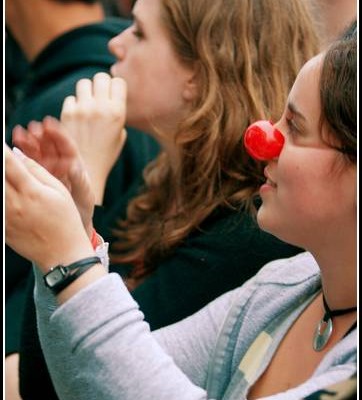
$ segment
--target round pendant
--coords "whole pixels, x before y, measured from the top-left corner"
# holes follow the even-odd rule
[[[321,351],[326,345],[331,336],[333,330],[333,326],[331,318],[329,318],[326,322],[322,319],[319,323],[317,327],[314,335],[313,344],[313,349],[316,351]]]

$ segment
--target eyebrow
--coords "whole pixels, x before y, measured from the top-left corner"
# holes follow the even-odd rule
[[[297,107],[291,102],[288,102],[287,106],[290,111],[301,119],[306,122],[306,118],[305,117],[302,113],[298,111]]]

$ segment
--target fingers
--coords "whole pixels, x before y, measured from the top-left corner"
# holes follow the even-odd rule
[[[12,134],[12,138],[13,144],[22,150],[26,154],[31,158],[38,159],[40,154],[39,144],[37,139],[34,135],[30,135],[28,131],[19,125],[14,127]]]
[[[23,154],[18,155],[6,147],[5,150],[5,173],[6,183],[17,191],[19,192],[26,188],[33,186],[35,188],[39,182],[47,186],[58,189],[62,188],[64,186],[59,181],[37,162],[28,157]]]
[[[39,164],[30,158],[26,157],[23,162],[27,170],[31,175],[34,178],[39,182],[49,187],[59,190],[63,190],[64,187],[60,181]]]
[[[85,103],[91,100],[92,98],[92,84],[91,80],[87,79],[82,79],[77,82],[76,87],[76,95],[77,99],[81,102],[85,102]]]
[[[40,122],[31,121],[28,126],[29,140],[33,140],[33,142],[37,142],[39,152],[38,157],[30,157],[41,163],[42,161],[55,159],[57,153],[54,141],[50,139],[45,130],[44,124]],[[27,152],[26,154],[30,156]]]
[[[41,163],[45,162],[46,159],[52,159],[56,154],[56,149],[52,139],[46,134],[43,122],[31,121],[28,125],[27,130],[19,126],[16,126],[13,131],[13,143],[25,153],[29,157]]]
[[[93,81],[93,94],[96,101],[101,101],[99,102],[105,101],[110,97],[111,85],[111,78],[108,74],[104,73],[99,73],[94,76]]]
[[[56,152],[58,156],[69,157],[78,157],[79,155],[76,144],[72,138],[66,133],[66,129],[61,122],[54,118],[49,116],[44,118],[43,123],[44,131],[44,135],[47,135],[53,142],[54,147]]]
[[[111,82],[110,93],[110,97],[114,104],[114,106],[118,112],[119,113],[125,114],[126,108],[127,86],[125,81],[121,78],[113,78]]]
[[[16,191],[20,191],[28,182],[32,180],[32,178],[24,164],[22,160],[14,154],[8,146],[5,146],[5,174],[6,190]]]
[[[110,75],[101,72],[96,74],[93,79],[93,95],[96,100],[101,101],[108,100],[120,101],[124,102],[126,99],[127,89],[125,80],[119,77],[114,77],[113,79]]]
[[[120,109],[124,112],[127,93],[127,89],[126,82],[121,78],[117,77],[113,78],[106,73],[100,72],[95,75],[92,81],[88,79],[82,79],[76,83],[76,96],[69,96],[65,98],[62,109],[61,120],[68,122],[71,118],[72,115],[86,115],[90,112],[97,112],[100,108],[104,108],[110,101],[110,106],[119,111]]]
[[[76,100],[75,96],[67,96],[64,101],[63,104],[60,118],[62,122],[66,122],[69,116],[73,115],[76,109]]]
[[[120,149],[122,150],[124,146],[127,139],[127,131],[124,129],[123,128],[120,136]]]

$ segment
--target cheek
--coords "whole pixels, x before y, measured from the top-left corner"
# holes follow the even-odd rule
[[[162,116],[179,110],[184,107],[184,103],[182,99],[182,83],[177,78],[177,74],[172,73],[172,70],[166,68],[162,65],[158,66],[149,66],[145,69],[144,64],[140,63],[135,65],[130,76],[128,84],[128,107],[136,108],[144,113],[151,114],[155,116]]]
[[[328,231],[333,231],[337,227],[341,230],[356,219],[356,173],[354,167],[337,170],[333,169],[335,154],[309,148],[304,150],[300,148],[292,152],[281,154],[277,164],[272,168],[273,176],[277,181],[277,189],[262,196],[263,204],[258,213],[258,222],[261,228],[286,241],[306,248],[312,238],[324,237]]]

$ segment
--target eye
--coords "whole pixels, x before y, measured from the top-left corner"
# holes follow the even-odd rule
[[[291,117],[286,117],[286,121],[288,128],[288,134],[295,135],[299,133],[299,130],[293,118]]]
[[[145,37],[144,36],[144,35],[141,29],[138,28],[137,25],[134,24],[133,26],[132,33],[135,37],[139,40]]]

